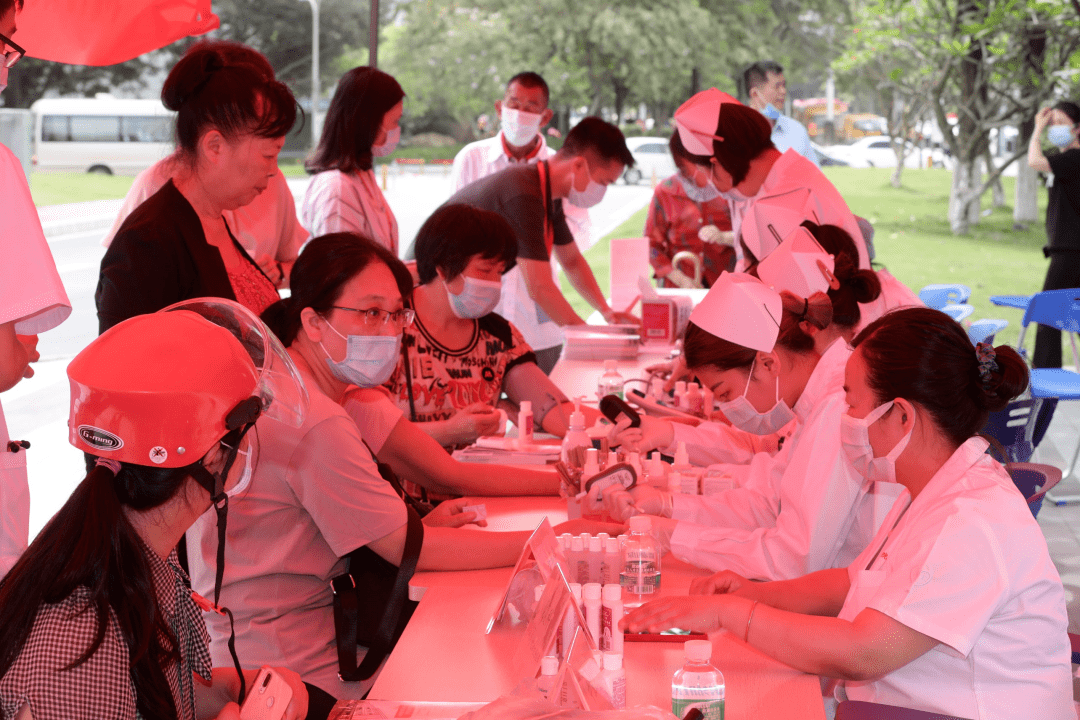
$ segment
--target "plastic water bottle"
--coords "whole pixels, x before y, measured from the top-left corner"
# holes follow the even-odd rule
[[[651,519],[646,515],[640,515],[629,518],[630,535],[625,540],[622,571],[620,577],[625,607],[631,608],[636,607],[658,595],[661,581],[660,546],[650,533]]]
[[[615,360],[605,360],[604,365],[605,371],[599,379],[598,384],[598,394],[600,399],[609,394],[615,395],[621,399],[624,399],[624,378],[617,372]]]
[[[709,640],[692,640],[684,643],[685,665],[674,674],[672,682],[672,714],[681,719],[691,710],[696,708],[701,711],[705,720],[724,720],[725,685],[722,673],[710,664],[712,645]]]

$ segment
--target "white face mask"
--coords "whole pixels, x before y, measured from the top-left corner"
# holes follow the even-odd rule
[[[392,153],[396,148],[400,139],[401,130],[399,126],[387,131],[386,138],[383,143],[372,147],[372,155],[376,157],[383,157]]]
[[[776,379],[776,401],[773,407],[765,413],[761,413],[747,400],[746,396],[752,377],[755,359],[752,363],[746,386],[743,394],[733,400],[720,404],[720,410],[733,425],[746,432],[758,435],[768,435],[778,432],[796,416],[786,402],[779,397],[779,378]]]
[[[1059,148],[1064,148],[1069,146],[1074,140],[1073,126],[1069,125],[1053,125],[1048,128],[1047,133],[1047,139],[1054,145]]]
[[[575,188],[577,175],[576,171],[572,181],[567,199],[568,202],[576,207],[585,209],[597,205],[603,198],[608,187],[592,179],[587,163],[584,166],[584,171],[588,175],[589,181],[587,186],[584,191],[579,191]]]
[[[906,448],[913,432],[914,422],[910,431],[883,457],[875,457],[868,433],[869,426],[878,421],[895,404],[892,400],[877,407],[864,418],[858,419],[846,414],[841,416],[841,445],[846,456],[857,472],[872,481],[896,482],[895,461]]]
[[[237,450],[237,460],[243,459],[244,465],[243,470],[235,485],[231,488],[225,491],[227,496],[231,498],[235,497],[247,489],[251,481],[253,473],[253,448],[250,440],[248,446]]]
[[[697,186],[696,182],[685,177],[680,172],[677,176],[688,198],[697,203],[708,203],[721,195],[712,182],[707,180],[704,187]]]
[[[401,335],[386,336],[382,335],[369,336],[365,335],[343,335],[327,322],[328,326],[346,341],[347,347],[346,357],[340,362],[333,360],[320,341],[319,345],[327,356],[326,360],[333,374],[339,381],[352,384],[362,388],[376,387],[387,381],[395,370],[400,354]]]
[[[464,281],[464,287],[461,293],[456,295],[447,290],[451,310],[456,317],[463,319],[474,319],[482,317],[492,312],[499,302],[501,295],[501,282],[484,280],[463,275]]]
[[[530,144],[538,133],[541,125],[542,115],[514,109],[502,107],[500,115],[500,124],[503,135],[509,145],[516,147],[524,147]]]

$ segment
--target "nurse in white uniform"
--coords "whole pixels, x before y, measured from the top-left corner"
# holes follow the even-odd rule
[[[844,367],[850,352],[845,341],[835,339],[821,352],[803,326],[804,322],[828,329],[832,306],[822,292],[814,292],[808,300],[787,292],[782,295],[747,274],[723,274],[691,316],[684,344],[688,365],[721,402],[721,410],[738,428],[760,434],[774,433],[798,416],[799,427],[777,455],[758,454],[749,465],[723,466],[738,479],[739,487],[709,496],[670,494],[644,485],[631,491],[609,490],[604,499],[607,513],[619,521],[639,511],[655,515],[653,528],[677,558],[708,569],[732,569],[755,579],[787,579],[822,569],[847,565],[861,552],[874,534],[876,493],[843,455],[840,442],[840,419],[846,409],[842,388]]]
[[[27,364],[37,359],[36,336],[59,325],[71,314],[71,307],[44,235],[21,164],[8,148],[0,144],[0,194],[3,198],[0,214],[0,358],[0,392],[8,390],[22,379],[33,375]],[[21,444],[13,444],[0,406],[0,579],[6,574],[28,545],[30,495],[26,469],[27,451]],[[10,58],[19,52],[0,41],[0,92],[6,84]],[[9,38],[15,31],[15,8],[13,4],[9,11],[0,14],[0,33]]]
[[[717,595],[662,599],[628,615],[623,625],[632,630],[680,627],[706,633],[725,628],[770,655],[798,669],[838,679],[830,689],[837,700],[861,700],[968,718],[1031,718],[1062,720],[1074,718],[1065,594],[1039,526],[1005,470],[985,452],[988,443],[975,436],[992,410],[1001,409],[1027,386],[1025,362],[1008,346],[973,348],[962,328],[942,313],[921,307],[888,314],[866,328],[858,337],[846,370],[846,397],[850,407],[844,421],[844,451],[869,479],[900,484],[903,493],[873,540],[851,565],[783,582],[750,583],[730,572],[707,578],[691,590]]]

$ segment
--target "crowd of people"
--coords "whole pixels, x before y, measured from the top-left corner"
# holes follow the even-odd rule
[[[519,558],[526,532],[479,532],[466,496],[555,495],[560,481],[549,471],[459,463],[449,453],[491,433],[528,403],[538,430],[563,436],[573,405],[548,376],[561,355],[564,327],[584,323],[554,281],[553,258],[606,323],[641,322],[610,307],[574,237],[590,232],[587,212],[634,161],[617,126],[592,116],[577,123],[553,152],[541,130],[552,118],[547,83],[534,72],[515,74],[497,105],[502,130],[464,148],[454,162],[454,194],[427,219],[407,253],[373,172],[374,159],[395,150],[407,91],[380,69],[358,67],[342,75],[306,170],[313,176],[299,214],[276,163],[299,112],[294,97],[261,54],[239,43],[205,40],[192,46],[167,75],[161,100],[176,113],[176,151],[138,177],[108,238],[95,296],[101,334],[71,361],[70,443],[86,454],[89,472],[29,547],[26,449],[0,426],[3,521],[0,544],[0,718],[234,718],[258,667],[272,667],[293,692],[284,717],[325,719],[337,700],[364,697],[377,675],[355,676],[369,648],[341,643],[331,586],[363,548],[391,567],[460,570],[510,566]],[[783,69],[759,62],[746,71],[748,105],[714,88],[694,95],[676,111],[670,144],[678,173],[657,186],[646,227],[657,283],[710,289],[691,315],[679,367],[712,391],[720,406],[697,426],[653,418],[611,426],[610,443],[640,452],[686,447],[694,465],[721,467],[735,486],[708,498],[613,486],[594,499],[616,525],[646,512],[665,551],[716,574],[696,583],[695,594],[649,602],[623,619],[627,629],[727,630],[795,668],[830,679],[828,697],[872,700],[965,717],[1072,717],[1065,593],[1039,528],[1009,477],[976,436],[989,415],[1026,389],[1028,371],[1015,350],[972,344],[956,322],[924,307],[886,271],[872,268],[869,238],[780,107],[784,99]],[[0,145],[5,201],[0,241],[17,250],[0,267],[0,392],[30,375],[37,335],[61,323],[71,311],[17,161]],[[22,56],[13,40],[18,0],[0,0],[3,72]]]

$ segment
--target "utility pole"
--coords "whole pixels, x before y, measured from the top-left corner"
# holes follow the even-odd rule
[[[369,66],[373,68],[377,68],[379,17],[379,0],[370,0],[369,35]]]

